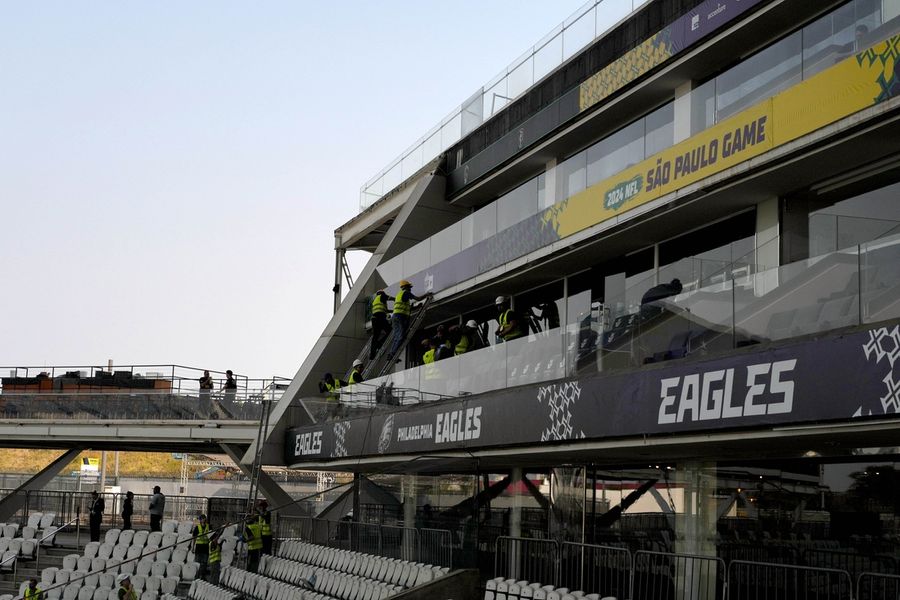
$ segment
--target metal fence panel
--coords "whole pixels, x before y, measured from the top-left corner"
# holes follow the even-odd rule
[[[450,530],[423,528],[418,530],[419,549],[418,550],[418,561],[424,563],[452,568],[452,560],[453,550],[452,535]]]
[[[856,600],[900,600],[900,575],[887,574],[883,573],[864,573],[859,574],[857,581],[856,596]]]
[[[633,555],[632,600],[722,600],[725,596],[725,585],[726,571],[724,562],[716,557],[645,551],[638,551]]]
[[[846,571],[855,579],[863,572],[895,574],[898,572],[896,559],[890,556],[880,555],[861,554],[853,551],[820,549],[805,549],[802,554],[803,564],[811,567],[835,569]]]
[[[498,536],[495,541],[495,556],[494,575],[520,580],[524,579],[530,582],[538,582],[545,584],[557,585],[559,573],[558,569],[560,552],[559,543],[555,540]]]
[[[757,563],[749,561],[734,561],[728,566],[728,600],[796,600],[852,600],[853,586],[849,573],[843,570],[768,563]]]
[[[597,593],[603,597],[612,596],[618,598],[627,598],[630,591],[632,556],[628,548],[563,542],[561,546],[559,582],[561,586],[574,590],[580,590],[586,593]]]

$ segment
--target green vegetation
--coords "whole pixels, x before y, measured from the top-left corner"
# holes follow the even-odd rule
[[[119,452],[119,475],[131,477],[150,476],[176,478],[180,476],[181,461],[173,458],[171,453],[135,452]],[[9,473],[37,473],[61,454],[59,450],[0,449],[0,472]],[[79,471],[82,457],[101,458],[101,451],[84,451],[64,469],[60,473],[66,475],[73,471]],[[115,452],[107,452],[107,473],[111,475],[115,468]]]

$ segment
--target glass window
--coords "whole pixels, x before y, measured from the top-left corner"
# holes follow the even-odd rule
[[[716,123],[715,97],[715,91],[716,79],[711,80],[699,86],[691,91],[691,135],[694,135],[710,127]]]
[[[607,178],[624,169],[636,164],[644,159],[644,120],[640,119],[599,142],[587,150],[587,184],[592,185]]]
[[[771,96],[796,84],[801,80],[801,62],[802,46],[801,33],[797,32],[767,48],[716,78],[717,108],[717,120],[720,121]]]
[[[560,163],[557,167],[556,175],[557,179],[557,202],[570,197],[586,188],[586,152],[583,151]]]
[[[651,156],[663,150],[672,146],[674,142],[674,102],[671,102],[647,115],[645,127],[646,132],[645,145],[644,151],[646,156]]]
[[[536,213],[538,209],[538,192],[537,188],[538,178],[535,178],[497,199],[497,230],[500,231]]]
[[[855,10],[854,3],[852,2],[835,10],[807,26],[802,30],[803,46],[803,77],[807,78],[831,66],[850,55],[855,49]]]

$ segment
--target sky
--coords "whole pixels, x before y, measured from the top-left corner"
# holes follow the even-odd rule
[[[584,1],[494,0],[343,2],[239,2],[227,1],[157,2],[24,2],[0,0],[0,368],[17,366],[175,364],[236,372],[253,378],[292,377],[331,317],[335,229],[359,212],[359,187],[569,15]],[[368,255],[356,255],[350,261],[357,274]]]

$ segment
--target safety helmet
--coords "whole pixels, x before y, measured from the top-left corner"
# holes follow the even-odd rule
[[[353,367],[362,366],[363,362],[359,359],[355,359],[352,364]]]
[[[401,279],[399,283],[400,288],[407,287],[412,287],[412,285],[408,280],[402,279]]]
[[[120,573],[116,578],[116,585],[120,585],[125,581],[130,579],[129,575],[125,573]]]
[[[466,324],[466,326],[473,329],[477,329],[477,323],[474,319],[470,319]]]
[[[507,298],[501,295],[496,297],[495,301],[495,305],[502,305],[506,303],[507,302]]]

